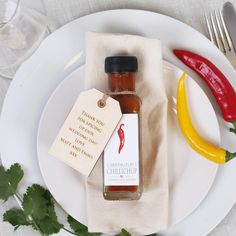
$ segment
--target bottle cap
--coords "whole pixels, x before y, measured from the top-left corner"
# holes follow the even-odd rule
[[[137,58],[134,56],[110,56],[112,57],[107,57],[105,60],[105,72],[107,73],[124,72],[137,72],[138,70],[138,65]]]

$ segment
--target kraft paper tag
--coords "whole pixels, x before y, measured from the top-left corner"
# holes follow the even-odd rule
[[[91,89],[81,93],[75,103],[58,134],[49,151],[51,155],[61,160],[84,175],[89,176],[99,157],[103,151],[107,143],[120,120],[122,115],[120,108],[119,102],[95,89]]]

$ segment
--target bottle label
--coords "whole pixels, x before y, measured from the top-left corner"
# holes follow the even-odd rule
[[[105,186],[139,186],[139,133],[138,114],[123,114],[121,119],[117,126],[106,147],[104,151],[104,182]]]

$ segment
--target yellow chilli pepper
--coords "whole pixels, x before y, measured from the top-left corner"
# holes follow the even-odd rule
[[[186,77],[186,73],[184,72],[179,80],[178,84],[177,97],[177,114],[180,127],[183,134],[185,138],[191,147],[197,152],[208,159],[216,163],[221,164],[227,162],[236,156],[236,151],[235,153],[231,153],[222,148],[218,147],[215,146],[209,143],[200,136],[194,127],[191,120],[188,108],[186,93],[185,85],[184,82]]]

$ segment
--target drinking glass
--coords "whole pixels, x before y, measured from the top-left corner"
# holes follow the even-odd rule
[[[32,9],[27,8],[21,5],[21,0],[0,0],[0,75],[8,78],[12,78],[23,61],[27,59],[35,50],[43,39],[48,33],[46,21],[46,17],[40,13]]]

